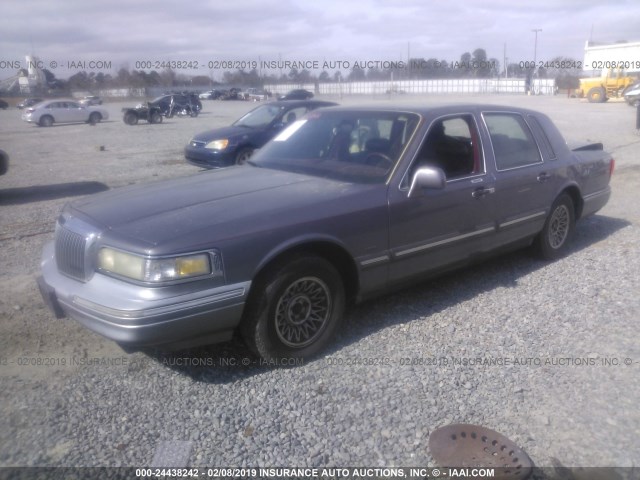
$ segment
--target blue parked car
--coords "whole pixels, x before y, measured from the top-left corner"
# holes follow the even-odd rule
[[[278,101],[262,105],[249,112],[230,126],[199,133],[193,137],[185,148],[185,156],[187,161],[195,165],[207,168],[217,168],[245,163],[256,149],[260,148],[275,136],[286,126],[305,115],[309,111],[322,107],[335,106],[337,103],[322,101],[306,100],[302,101]]]

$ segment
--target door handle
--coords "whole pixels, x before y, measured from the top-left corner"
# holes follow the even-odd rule
[[[495,188],[491,187],[490,188],[480,187],[472,192],[472,196],[475,198],[480,198],[486,196],[486,195],[495,193]]]
[[[551,178],[550,175],[545,172],[541,172],[537,177],[537,180],[542,183],[550,179]]]

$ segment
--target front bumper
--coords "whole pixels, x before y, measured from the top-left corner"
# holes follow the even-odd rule
[[[229,340],[240,321],[251,281],[211,288],[198,281],[163,287],[149,287],[132,284],[97,273],[86,283],[72,279],[58,272],[54,256],[54,247],[52,242],[45,246],[41,265],[42,277],[38,277],[38,286],[45,302],[57,317],[68,316],[78,321],[86,327],[110,339],[127,346],[149,346],[172,345],[191,346]]]
[[[211,150],[201,147],[195,147],[191,145],[187,145],[184,151],[186,160],[193,165],[209,168],[220,168],[235,165],[235,148],[232,152],[228,147],[224,152]]]

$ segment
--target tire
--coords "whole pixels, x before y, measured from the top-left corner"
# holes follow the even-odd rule
[[[244,165],[249,159],[253,153],[254,150],[250,148],[242,148],[237,154],[235,160],[235,164],[238,165]]]
[[[568,194],[563,193],[556,199],[551,208],[549,216],[546,220],[542,230],[536,238],[533,245],[536,255],[540,258],[547,260],[553,260],[561,257],[565,254],[575,229],[575,212],[573,200]]]
[[[604,88],[600,87],[594,87],[589,90],[587,94],[588,101],[591,103],[602,103],[606,101],[607,97]]]
[[[45,115],[39,119],[39,125],[45,127],[51,127],[54,122],[54,118],[49,115]]]
[[[90,114],[89,121],[90,124],[94,125],[98,123],[102,120],[102,116],[101,114],[97,112],[94,112]]]
[[[334,266],[325,259],[315,256],[297,256],[273,266],[262,278],[254,282],[250,299],[241,327],[241,333],[249,347],[262,358],[269,361],[287,358],[307,358],[316,355],[328,345],[341,323],[345,308],[345,293],[342,278]]]
[[[123,119],[127,125],[136,125],[138,122],[138,117],[136,113],[132,112],[126,112]]]
[[[155,113],[151,114],[150,120],[149,120],[151,124],[158,124],[162,123],[163,119],[161,114],[157,112],[153,112]]]
[[[9,158],[7,154],[4,151],[0,150],[0,176],[6,174],[8,170],[9,164]]]

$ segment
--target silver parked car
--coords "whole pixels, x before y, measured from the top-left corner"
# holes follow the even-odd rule
[[[42,102],[30,107],[26,109],[22,116],[23,121],[37,124],[41,126],[50,126],[54,123],[75,123],[86,122],[94,124],[109,118],[107,110],[101,107],[93,106],[85,106],[74,100],[68,99],[56,99]]]
[[[228,340],[237,329],[253,350],[266,359],[312,356],[325,348],[340,325],[348,305],[506,249],[533,246],[540,256],[551,260],[566,253],[576,220],[599,211],[609,200],[613,158],[597,143],[571,151],[547,115],[511,107],[465,105],[433,108],[393,108],[387,105],[383,109],[327,108],[314,110],[282,131],[243,166],[236,166],[188,177],[118,189],[80,199],[66,206],[57,220],[55,239],[44,248],[39,286],[44,299],[58,316],[68,315],[93,330],[124,345],[203,344]]]

